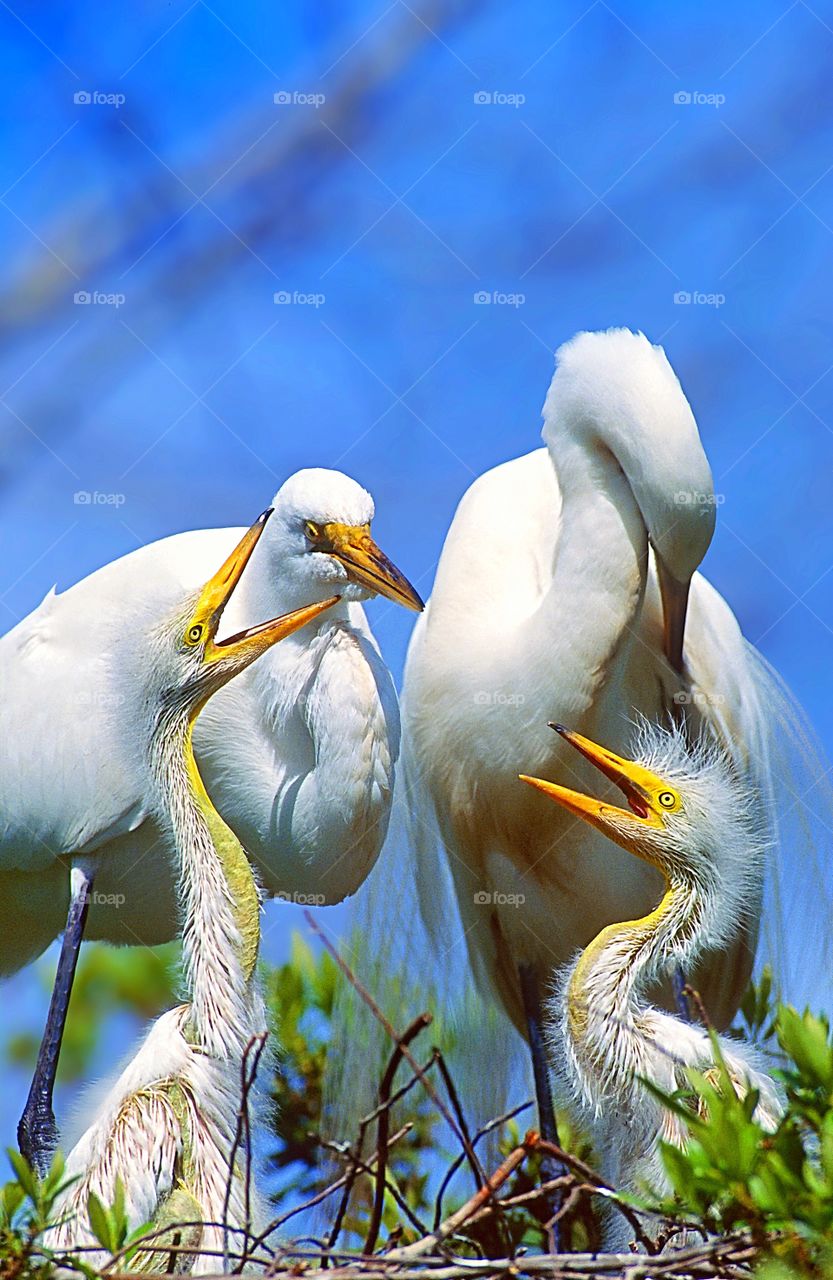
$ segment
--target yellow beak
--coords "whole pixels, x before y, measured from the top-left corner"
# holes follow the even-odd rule
[[[298,609],[276,618],[246,629],[220,642],[210,642],[206,649],[206,661],[232,657],[245,661],[245,666],[278,642],[313,621],[339,601],[339,595]]]
[[[323,526],[321,540],[317,549],[327,551],[343,564],[351,580],[359,585],[388,598],[416,612],[420,612],[425,608],[422,599],[409,581],[381,550],[371,536],[369,525],[351,526],[334,521]]]
[[[521,779],[545,794],[572,813],[590,823],[621,844],[623,840],[617,835],[610,822],[611,818],[625,818],[639,824],[661,828],[664,824],[660,811],[655,807],[654,796],[664,790],[663,780],[637,763],[624,759],[580,734],[570,731],[559,725],[551,725],[554,729],[618,787],[627,799],[630,808],[619,808],[608,803],[548,781],[520,774]]]
[[[220,568],[204,586],[195,609],[195,615],[204,618],[212,637],[216,632],[223,612],[261,536],[273,509],[269,508],[263,512],[249,529]]]
[[[223,658],[238,658],[246,665],[273,645],[312,621],[338,601],[338,596],[304,607],[282,616],[250,627],[218,643],[214,640],[224,610],[238,583],[272,513],[271,507],[261,514],[217,572],[204,586],[193,616],[205,620],[204,624],[208,633],[204,656],[206,663]]]

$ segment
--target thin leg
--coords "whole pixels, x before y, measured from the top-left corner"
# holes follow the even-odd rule
[[[532,1060],[541,1136],[547,1141],[559,1145],[559,1139],[542,1031],[542,1012],[540,990],[537,974],[531,965],[520,965],[518,970]],[[545,1155],[541,1163],[542,1176],[546,1182],[562,1176],[568,1171],[562,1164],[551,1156]],[[563,1195],[557,1191],[548,1206],[551,1211],[548,1216],[552,1217],[562,1205]],[[555,1223],[552,1231],[553,1247],[556,1252],[560,1251],[561,1240],[560,1223]]]
[[[40,1177],[46,1176],[57,1145],[58,1132],[52,1105],[57,1068],[69,1001],[89,906],[89,894],[93,877],[77,866],[71,870],[71,897],[58,965],[45,1027],[27,1100],[17,1131],[19,1149]]]
[[[672,980],[674,994],[678,1012],[681,1018],[686,1022],[692,1021],[688,998],[685,993],[685,988],[687,984],[685,973],[680,966],[676,966],[673,973]]]

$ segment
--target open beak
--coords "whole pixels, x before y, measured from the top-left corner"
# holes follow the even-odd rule
[[[411,583],[380,549],[371,536],[369,525],[353,526],[333,522],[323,526],[321,550],[326,550],[343,564],[351,581],[414,611],[421,612],[424,608],[424,603]]]
[[[268,508],[257,519],[240,541],[221,567],[203,587],[195,612],[205,617],[212,637],[216,634],[222,614],[262,534],[273,508]]]
[[[211,642],[206,650],[206,661],[235,657],[247,665],[275,644],[314,620],[339,601],[340,596],[334,596],[322,602],[318,602],[246,629],[220,642]]]
[[[206,617],[209,636],[205,651],[205,662],[236,656],[249,662],[278,642],[312,621],[338,601],[338,596],[303,607],[280,617],[255,625],[216,643],[215,638],[223,612],[237,585],[272,513],[271,507],[259,516],[218,571],[203,588],[196,610]]]
[[[684,664],[683,651],[685,627],[691,580],[681,581],[672,575],[659,555],[654,551],[663,610],[664,652],[672,668],[679,674],[683,674]]]
[[[542,792],[571,812],[604,832],[608,837],[619,840],[609,821],[611,817],[624,818],[643,825],[661,828],[664,824],[660,812],[654,807],[653,796],[663,789],[662,780],[642,766],[622,758],[581,735],[554,723],[551,727],[557,732],[618,787],[628,801],[628,809],[622,808],[548,781],[520,774],[521,779]]]

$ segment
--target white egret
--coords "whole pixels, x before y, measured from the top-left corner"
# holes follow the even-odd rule
[[[136,689],[120,676],[136,649],[139,626],[164,617],[186,591],[198,588],[241,536],[239,528],[179,533],[114,561],[59,595],[51,591],[40,606],[0,640],[0,974],[10,973],[36,957],[64,929],[64,939],[41,1053],[19,1132],[21,1150],[43,1170],[57,1138],[51,1100],[66,1007],[82,935],[119,943],[158,944],[176,934],[176,908],[168,837],[156,820],[140,759],[144,709]],[[271,519],[224,622],[232,631],[339,592],[340,605],[276,649],[211,702],[195,731],[195,754],[214,800],[255,863],[267,894],[301,895],[319,904],[337,902],[355,891],[374,864],[386,835],[399,739],[396,693],[359,602],[378,593],[415,610],[422,607],[418,594],[370,537],[374,501],[355,481],[338,472],[312,469],[296,473],[278,490]]]
[[[70,1250],[96,1243],[87,1212],[90,1193],[109,1206],[121,1182],[130,1231],[147,1223],[157,1229],[185,1222],[179,1239],[206,1253],[178,1255],[176,1271],[217,1272],[224,1245],[223,1220],[233,1230],[247,1227],[245,1179],[241,1169],[230,1165],[240,1103],[241,1067],[249,1040],[265,1031],[266,1019],[255,976],[259,939],[260,900],[252,869],[238,839],[216,810],[202,782],[192,747],[193,723],[208,699],[273,645],[316,619],[338,599],[316,603],[217,642],[221,614],[266,526],[268,511],[251,529],[201,592],[191,594],[164,622],[134,629],[134,649],[118,676],[124,687],[134,684],[144,717],[137,738],[136,768],[145,771],[148,805],[175,850],[183,928],[183,969],[189,1001],[157,1018],[141,1047],[96,1109],[96,1117],[67,1157],[66,1176],[76,1179],[57,1206],[61,1224],[48,1234],[48,1246]],[[107,1254],[84,1254],[87,1265],[104,1265]]]
[[[430,602],[416,625],[408,656],[402,700],[406,802],[413,818],[413,865],[422,907],[435,942],[447,956],[463,935],[478,986],[487,1000],[496,997],[531,1044],[545,1136],[555,1132],[540,1036],[540,992],[546,977],[613,920],[643,915],[657,896],[657,872],[645,863],[608,848],[598,833],[553,806],[542,809],[530,791],[516,786],[518,761],[538,775],[563,765],[559,741],[545,729],[548,718],[563,721],[622,750],[634,713],[658,721],[683,704],[693,731],[711,732],[727,749],[740,773],[768,804],[776,768],[769,763],[772,744],[791,735],[790,703],[742,634],[727,604],[696,570],[711,541],[716,505],[712,479],[691,408],[662,349],[628,330],[580,334],[561,348],[544,408],[543,449],[505,463],[477,479],[461,500],[444,545]],[[761,904],[762,872],[746,884],[753,923],[716,962],[710,956],[690,979],[700,990],[718,1027],[729,1023],[750,974]],[[462,929],[456,930],[444,887],[450,879]]]
[[[684,1148],[688,1140],[688,1126],[644,1086],[647,1079],[668,1095],[691,1086],[686,1069],[695,1069],[719,1082],[720,1075],[709,1031],[654,1007],[645,1000],[648,982],[680,965],[688,966],[707,949],[719,951],[748,926],[762,858],[760,797],[744,788],[725,755],[707,740],[690,746],[682,730],[663,730],[643,722],[626,759],[563,727],[551,726],[624,794],[627,808],[539,778],[522,779],[660,873],[665,888],[659,903],[643,918],[608,924],[557,978],[557,989],[547,1006],[549,1051],[577,1120],[591,1138],[602,1175],[620,1192],[638,1192],[646,1184],[665,1191],[669,1185],[660,1157],[660,1139]],[[720,1055],[735,1089],[742,1097],[752,1088],[759,1094],[755,1117],[764,1128],[773,1132],[783,1111],[778,1091],[751,1049],[734,1040],[719,1038]],[[627,1247],[630,1229],[620,1214],[608,1218],[606,1246],[614,1250]]]

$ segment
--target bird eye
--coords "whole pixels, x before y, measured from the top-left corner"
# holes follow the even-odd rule
[[[197,644],[202,639],[203,633],[203,629],[202,625],[196,624],[189,628],[186,638],[189,644]]]
[[[306,521],[304,525],[304,531],[307,538],[311,541],[315,541],[319,539],[321,535],[320,527],[315,523],[311,521]]]
[[[677,797],[673,792],[665,791],[658,794],[658,802],[663,808],[670,809],[674,807],[677,803]]]

